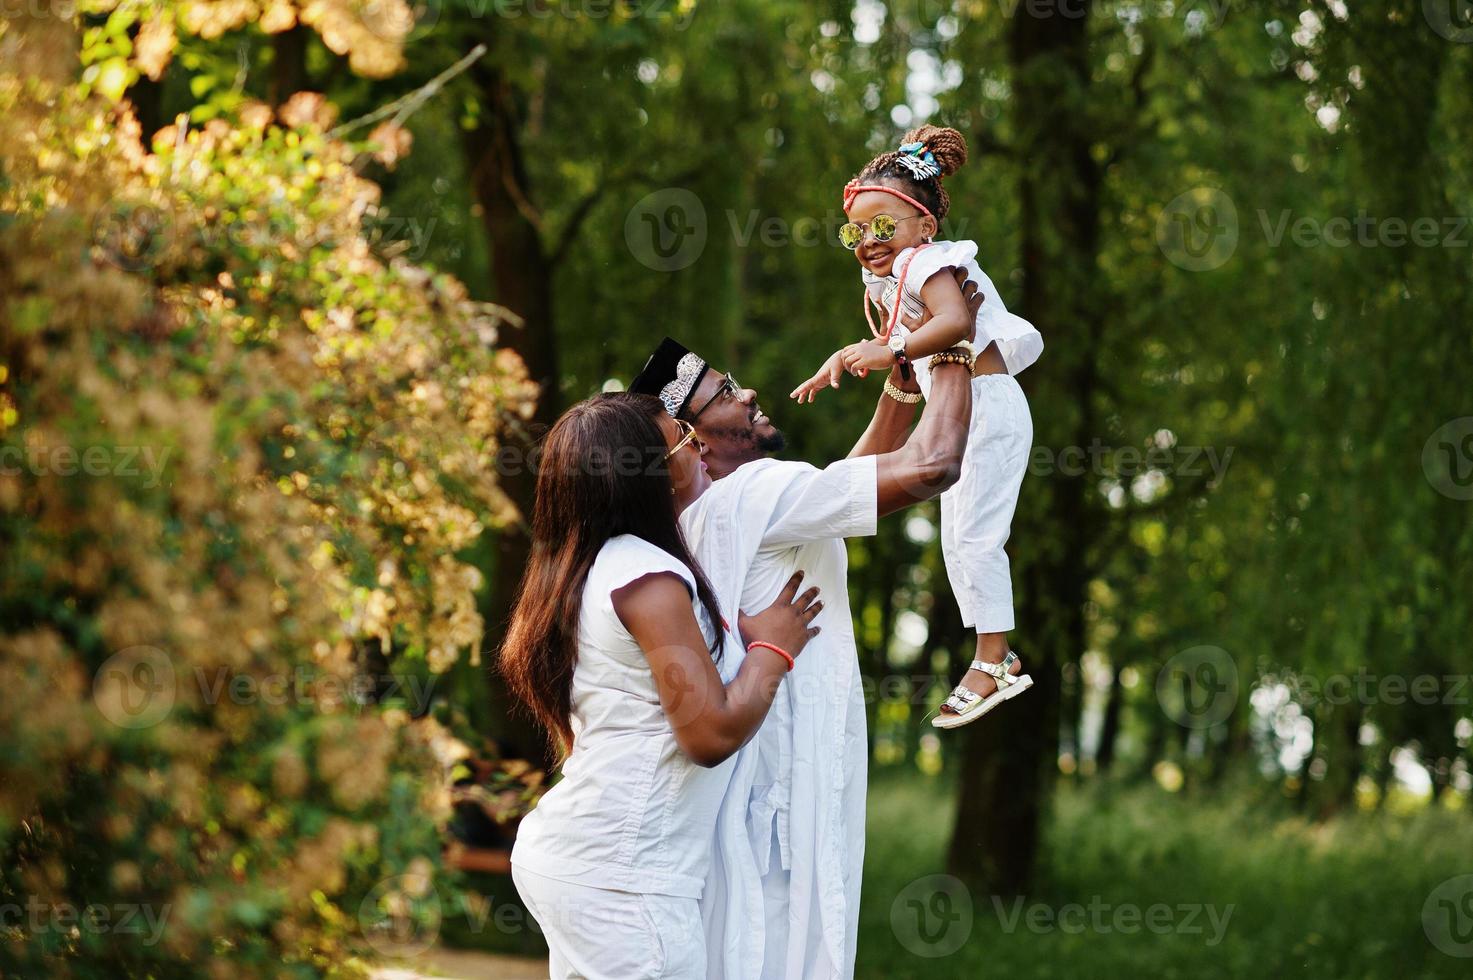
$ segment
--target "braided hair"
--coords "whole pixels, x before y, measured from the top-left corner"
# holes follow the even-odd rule
[[[925,205],[939,223],[949,211],[950,199],[942,183],[942,179],[953,174],[967,161],[968,153],[964,136],[957,129],[926,124],[906,133],[903,144],[922,143],[941,171],[937,176],[921,179],[899,160],[908,155],[896,149],[877,155],[854,178],[860,185],[883,181],[891,183]]]

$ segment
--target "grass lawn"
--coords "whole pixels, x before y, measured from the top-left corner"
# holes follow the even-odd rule
[[[1306,822],[1259,783],[1207,798],[1167,793],[1153,784],[1060,785],[1050,823],[1040,889],[1025,900],[990,898],[943,874],[954,796],[952,779],[878,769],[872,773],[857,975],[862,978],[952,977],[1045,978],[1334,978],[1473,978],[1473,888],[1437,910],[1468,945],[1463,958],[1438,951],[1424,931],[1423,912],[1435,887],[1453,877],[1473,874],[1473,813],[1425,810],[1402,814],[1358,814],[1322,826]],[[467,880],[487,901],[473,917],[448,914],[439,935],[444,944],[525,956],[546,955],[539,934],[531,928],[508,876],[476,875]]]
[[[1426,810],[1406,815],[1359,814],[1322,826],[1311,825],[1259,788],[1205,800],[1167,793],[1154,785],[1060,787],[1047,836],[1043,885],[1022,903],[970,892],[956,879],[940,877],[952,819],[954,789],[948,778],[876,771],[872,775],[857,974],[871,978],[956,977],[1311,978],[1473,977],[1473,941],[1460,957],[1438,951],[1424,931],[1423,911],[1434,888],[1451,877],[1473,873],[1473,814]],[[1473,940],[1473,891],[1465,889],[1447,905],[1432,901],[1457,939]]]

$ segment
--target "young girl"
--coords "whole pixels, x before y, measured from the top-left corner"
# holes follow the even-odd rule
[[[1037,359],[1044,343],[1033,325],[1007,311],[992,282],[976,263],[977,245],[970,241],[933,241],[951,203],[941,181],[967,161],[966,142],[958,130],[927,125],[908,133],[898,150],[876,156],[844,189],[844,206],[849,221],[840,230],[840,241],[855,253],[863,270],[865,312],[875,336],[836,351],[820,371],[791,394],[797,401],[810,401],[825,386],[836,387],[841,370],[859,376],[898,365],[919,384],[920,395],[885,382],[886,395],[910,404],[929,392],[929,358],[959,345],[973,361],[973,408],[961,479],[941,496],[943,557],[965,624],[977,630],[976,660],[931,723],[940,729],[965,726],[1032,685],[1005,636],[1014,626],[1009,562],[1004,548],[1032,444],[1032,422],[1027,402],[1014,377]],[[961,267],[986,298],[973,322],[957,281],[948,271]],[[915,331],[907,330],[900,318],[920,319],[930,317]],[[870,314],[871,302],[880,310],[878,325]]]

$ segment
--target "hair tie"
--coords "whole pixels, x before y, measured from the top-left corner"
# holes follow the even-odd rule
[[[912,142],[899,145],[897,162],[904,166],[916,179],[923,180],[939,177],[942,171],[932,152],[928,150],[924,142]]]

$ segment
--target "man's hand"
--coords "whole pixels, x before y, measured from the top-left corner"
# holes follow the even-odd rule
[[[845,371],[857,377],[864,377],[872,370],[887,370],[895,364],[894,355],[886,345],[874,340],[868,340],[849,345],[841,350],[839,354]]]
[[[816,374],[801,384],[790,393],[790,397],[800,403],[812,403],[817,392],[825,387],[837,388],[843,371],[843,366],[840,359],[843,352],[842,350],[830,356]]]

